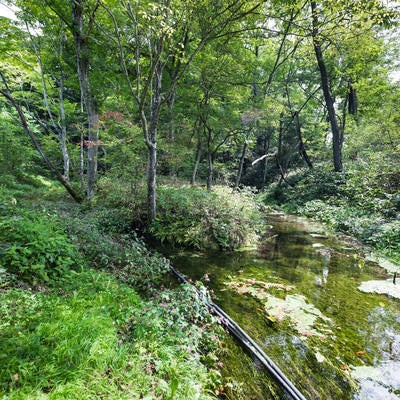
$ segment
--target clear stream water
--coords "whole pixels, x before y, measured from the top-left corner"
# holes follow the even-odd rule
[[[303,394],[306,399],[363,400],[391,400],[400,399],[400,300],[383,294],[365,293],[359,290],[360,283],[368,281],[393,279],[393,275],[375,263],[366,259],[362,248],[347,240],[328,234],[323,226],[301,218],[278,215],[268,215],[270,226],[261,246],[258,250],[228,253],[218,252],[199,252],[162,249],[171,259],[174,266],[192,280],[201,280],[212,292],[213,300],[225,310],[263,349]],[[243,351],[233,339],[229,339],[223,359],[222,374],[232,382],[226,386],[223,398],[234,399],[285,399],[290,397],[281,391],[263,369]],[[395,288],[400,285],[400,277]]]

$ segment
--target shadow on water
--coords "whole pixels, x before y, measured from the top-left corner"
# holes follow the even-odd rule
[[[384,280],[388,278],[387,272],[376,264],[365,260],[362,249],[350,243],[338,240],[325,232],[324,227],[299,218],[270,215],[268,220],[272,227],[258,251],[234,253],[208,252],[189,252],[163,248],[163,252],[168,254],[176,268],[193,280],[202,280],[212,292],[213,299],[255,340],[304,395],[308,399],[342,399],[367,400],[400,399],[400,301],[385,295],[364,293],[357,289],[362,282],[373,280]],[[251,360],[232,339],[229,339],[222,372],[230,383],[226,388],[225,399],[285,399],[284,395],[258,364],[256,360]]]

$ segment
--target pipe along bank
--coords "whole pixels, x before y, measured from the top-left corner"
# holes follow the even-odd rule
[[[196,287],[199,296],[208,306],[211,313],[218,316],[221,322],[228,330],[240,343],[247,351],[259,360],[261,364],[265,367],[272,377],[290,398],[294,400],[307,400],[290,380],[285,375],[279,368],[265,353],[259,346],[235,321],[210,299],[206,291],[203,292]],[[182,273],[181,273],[170,264],[170,268],[173,274],[183,283],[191,284]]]

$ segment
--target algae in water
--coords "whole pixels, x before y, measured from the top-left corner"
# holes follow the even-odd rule
[[[259,281],[248,279],[238,282],[231,282],[227,284],[239,294],[247,294],[263,302],[266,313],[270,319],[278,322],[288,318],[296,331],[303,336],[315,336],[324,337],[332,332],[329,327],[331,323],[331,319],[325,316],[312,304],[307,302],[306,296],[298,294],[287,294],[287,292],[293,289],[293,286],[286,285],[279,283]],[[284,292],[283,299],[269,293],[271,290]]]

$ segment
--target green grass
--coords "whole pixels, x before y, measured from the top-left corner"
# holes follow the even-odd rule
[[[194,335],[200,328],[188,321],[183,325],[184,316],[178,321],[186,330],[185,335],[177,335],[173,326],[174,320],[166,315],[165,298],[162,305],[154,301],[150,303],[141,299],[130,287],[119,283],[108,273],[87,270],[75,274],[64,288],[49,292],[37,292],[12,288],[0,291],[0,398],[5,399],[157,399],[208,399],[213,398],[209,391],[213,384],[206,367],[199,360],[206,355],[187,350],[196,349],[200,335]]]

